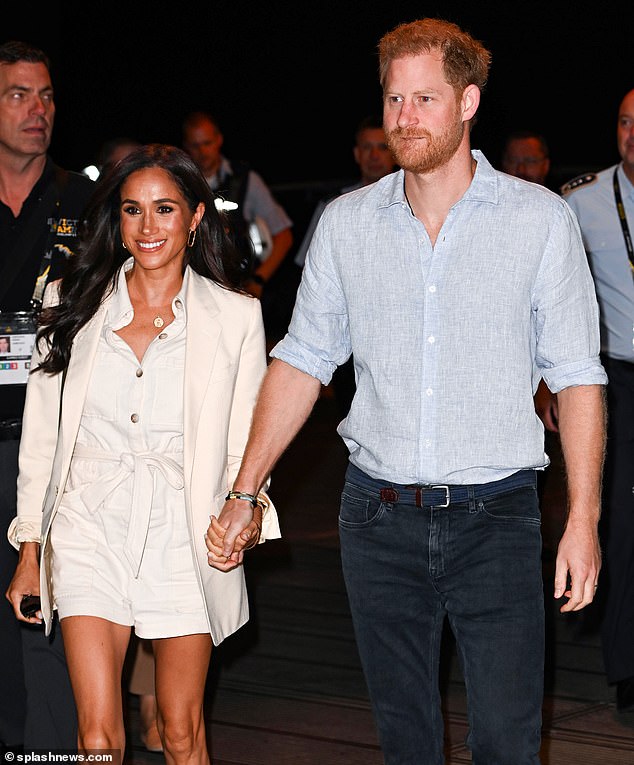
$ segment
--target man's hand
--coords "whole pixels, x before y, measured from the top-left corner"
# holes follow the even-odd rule
[[[560,607],[560,612],[578,611],[591,603],[596,592],[599,573],[601,565],[601,555],[596,526],[589,522],[572,521],[570,517],[559,545],[556,563],[554,590],[555,600],[564,597],[568,598],[567,602]]]
[[[218,518],[212,516],[206,535],[206,545],[208,549],[208,559],[209,565],[223,571],[231,570],[243,562],[244,551],[253,548],[259,541],[262,525],[262,509],[259,504],[254,510],[249,502],[235,499],[226,502]]]
[[[554,595],[557,599],[565,595],[569,600],[560,608],[561,612],[580,610],[593,601],[601,564],[601,555],[598,537],[598,523],[601,506],[601,480],[605,443],[605,406],[603,385],[565,387],[558,395],[560,436],[567,476],[567,488],[569,507],[565,531],[560,542],[556,562]]]

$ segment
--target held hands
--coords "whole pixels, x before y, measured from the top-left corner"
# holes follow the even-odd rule
[[[208,551],[208,561],[209,565],[222,571],[228,571],[243,563],[244,552],[258,544],[260,538],[262,523],[262,507],[258,504],[254,509],[248,501],[237,499],[231,499],[226,502],[218,518],[211,516],[211,521],[206,534],[205,540]]]

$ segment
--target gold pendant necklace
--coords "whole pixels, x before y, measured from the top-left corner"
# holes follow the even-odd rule
[[[153,321],[154,326],[157,328],[161,328],[163,327],[165,323],[162,317],[160,316],[156,316]]]

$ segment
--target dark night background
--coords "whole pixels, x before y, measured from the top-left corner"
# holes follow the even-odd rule
[[[634,86],[634,2],[607,2],[593,7],[577,2],[384,2],[277,2],[259,3],[219,0],[183,3],[105,3],[49,2],[44,6],[5,0],[0,19],[0,40],[24,39],[43,47],[52,58],[58,112],[51,152],[58,163],[77,170],[94,161],[101,142],[116,135],[129,135],[141,140],[180,143],[180,118],[191,108],[205,108],[217,114],[223,126],[226,156],[247,159],[271,185],[349,177],[356,174],[351,152],[353,130],[360,117],[380,109],[376,46],[381,35],[399,23],[428,15],[455,21],[491,49],[494,63],[471,142],[496,162],[502,136],[511,128],[526,127],[541,130],[550,143],[553,163],[564,175],[602,167],[616,161],[615,132],[617,106],[624,93]]]

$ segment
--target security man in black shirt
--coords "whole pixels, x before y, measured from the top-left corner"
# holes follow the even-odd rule
[[[66,262],[76,247],[81,215],[95,186],[86,176],[59,168],[48,155],[55,112],[49,60],[45,53],[25,43],[12,41],[0,45],[0,340],[0,539],[0,585],[4,593],[16,569],[17,554],[7,541],[7,527],[16,514],[16,487],[18,450],[30,355],[36,330],[36,318],[46,283],[63,275]],[[0,659],[2,663],[3,691],[0,695],[0,748],[5,750],[26,749],[76,749],[76,714],[61,642],[61,631],[57,625],[51,640],[45,637],[42,627],[20,625],[8,604],[0,605]]]

